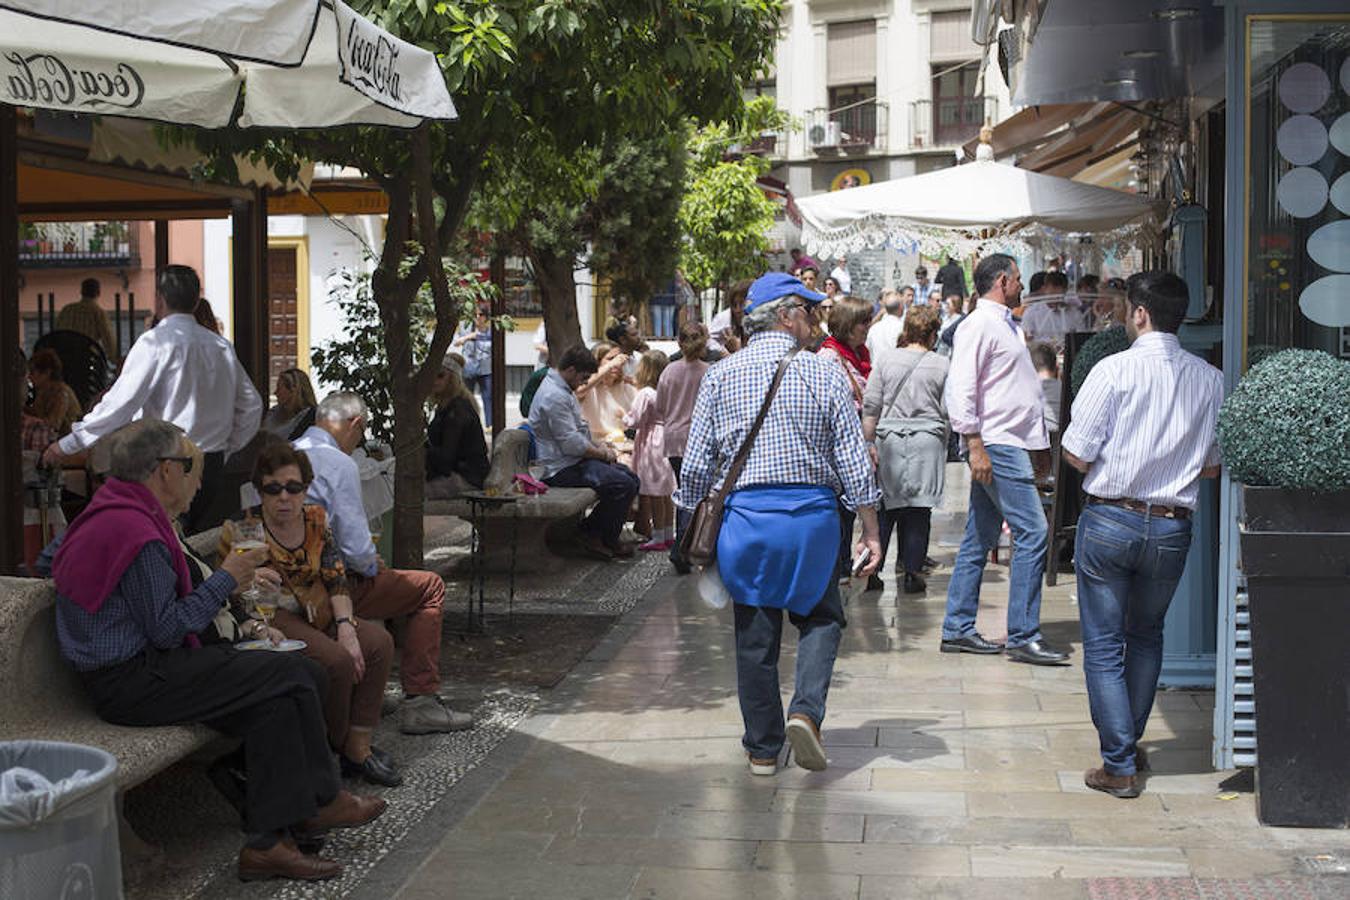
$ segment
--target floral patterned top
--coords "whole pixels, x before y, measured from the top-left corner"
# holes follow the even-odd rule
[[[326,630],[333,618],[330,597],[349,593],[346,570],[323,507],[316,504],[306,504],[303,509],[305,531],[302,543],[297,547],[289,548],[281,544],[269,529],[266,536],[271,558],[268,565],[282,575],[281,607],[304,616],[311,625],[319,630]],[[221,556],[230,552],[229,531],[222,529]],[[261,507],[256,507],[246,512],[250,517],[261,518]]]

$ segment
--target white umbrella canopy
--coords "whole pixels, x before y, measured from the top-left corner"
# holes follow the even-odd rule
[[[0,9],[0,103],[92,114],[123,116],[210,128],[236,123],[242,127],[310,128],[354,124],[412,127],[427,119],[454,119],[456,114],[434,54],[392,36],[355,13],[339,0],[318,4],[314,19],[304,22],[302,62],[290,68],[183,46],[166,40],[131,37],[112,29],[70,23],[54,16]],[[21,0],[28,7],[65,7],[65,0]],[[149,0],[127,7],[172,7],[166,0]],[[245,10],[274,4],[256,3],[235,4]],[[228,25],[217,22],[211,33],[230,30]],[[207,6],[232,6],[214,0]],[[242,111],[236,107],[243,88]]]
[[[1091,233],[1129,242],[1149,235],[1158,226],[1160,205],[1145,197],[1046,175],[990,161],[980,161],[916,176],[812,196],[796,201],[803,219],[803,242],[811,252],[831,256],[889,243],[916,246],[928,252],[959,247],[968,249],[1000,243],[1035,243],[1038,237],[1056,233]]]

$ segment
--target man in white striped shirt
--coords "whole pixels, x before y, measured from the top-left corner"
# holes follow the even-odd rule
[[[1164,618],[1184,568],[1191,538],[1191,515],[1197,504],[1200,479],[1220,472],[1215,426],[1223,394],[1222,372],[1181,348],[1176,335],[1188,305],[1187,285],[1173,273],[1155,271],[1137,274],[1129,280],[1126,328],[1133,342],[1129,350],[1105,358],[1093,368],[1073,403],[1071,423],[1062,438],[1062,452],[1069,463],[1084,472],[1088,503],[1078,521],[1075,556],[1086,682],[1092,718],[1099,734],[1103,765],[1085,773],[1086,786],[1122,798],[1137,797],[1142,789],[1136,773],[1146,768],[1146,757],[1137,747],[1151,712],[1162,660]]]

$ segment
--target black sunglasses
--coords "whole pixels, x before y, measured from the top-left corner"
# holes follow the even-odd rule
[[[182,464],[184,474],[188,474],[192,472],[194,465],[194,459],[191,457],[179,457],[167,456],[158,458],[159,461],[176,461]]]
[[[274,496],[280,495],[284,491],[289,494],[294,495],[298,495],[304,493],[307,489],[307,485],[298,481],[290,481],[285,483],[277,482],[271,482],[263,484],[260,489],[263,493]]]

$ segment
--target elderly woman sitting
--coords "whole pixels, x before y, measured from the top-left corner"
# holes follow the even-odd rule
[[[370,744],[373,732],[379,721],[383,693],[393,662],[393,640],[380,623],[355,617],[344,564],[322,506],[305,503],[305,492],[315,476],[307,454],[279,441],[265,445],[254,464],[253,483],[261,498],[261,507],[248,513],[262,518],[268,547],[267,568],[259,569],[259,578],[281,589],[275,623],[286,637],[305,641],[304,654],[324,667],[328,677],[323,706],[330,746],[339,753],[343,773],[383,786],[396,787],[403,781],[391,758]],[[232,555],[235,531],[228,527],[222,530],[221,558]]]
[[[296,654],[241,651],[227,641],[203,645],[201,635],[218,616],[235,586],[252,578],[255,567],[266,558],[263,550],[231,555],[194,589],[189,564],[170,522],[187,509],[200,484],[200,466],[178,427],[156,420],[140,420],[118,431],[111,446],[109,477],[67,532],[54,560],[57,634],[62,654],[77,670],[101,718],[128,727],[199,723],[244,740],[248,772],[244,816],[248,839],[238,858],[238,875],[245,880],[281,877],[314,880],[336,877],[343,869],[337,862],[300,853],[293,836],[365,824],[384,812],[384,800],[354,796],[340,788],[324,736],[321,702],[311,664]]]

